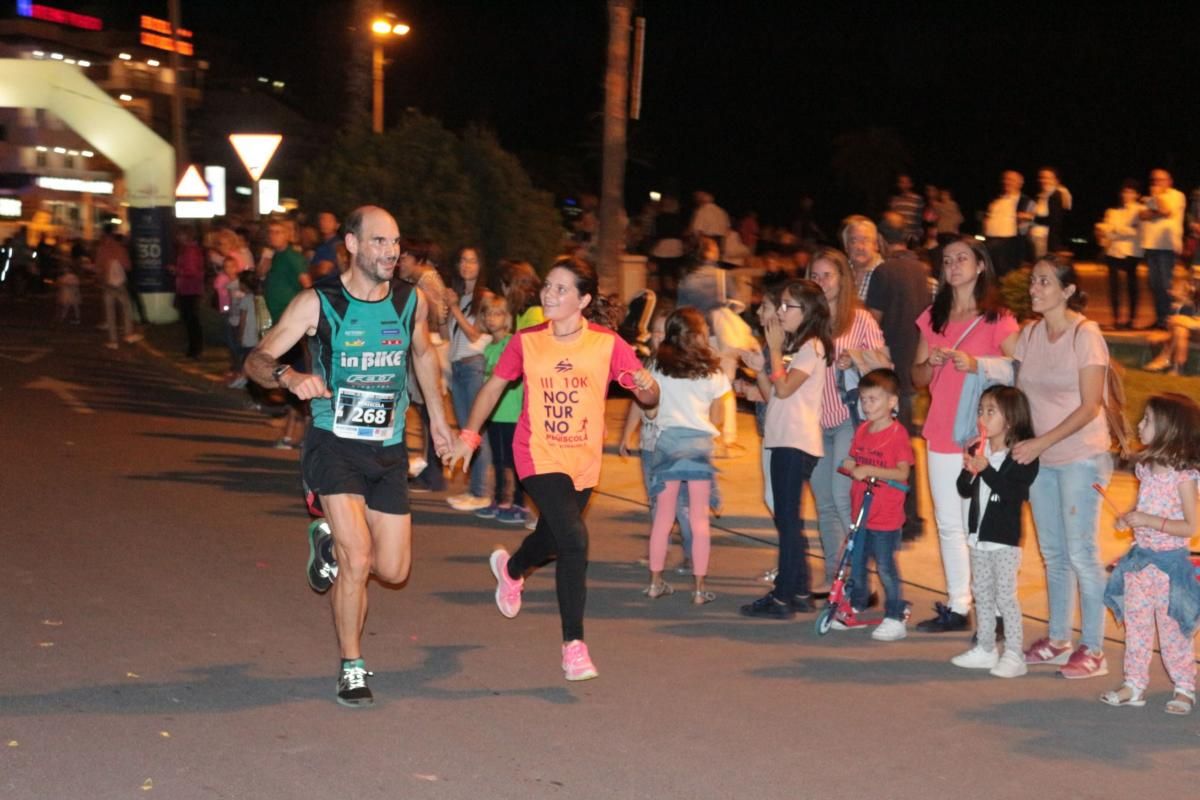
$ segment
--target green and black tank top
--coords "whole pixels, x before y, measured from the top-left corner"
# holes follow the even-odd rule
[[[334,275],[313,285],[320,301],[320,316],[316,333],[308,338],[314,373],[322,377],[332,394],[332,398],[318,398],[311,401],[313,425],[345,439],[387,445],[403,441],[405,415],[409,400],[407,387],[408,361],[413,335],[417,293],[410,284],[395,281],[387,297],[377,301],[362,301],[351,296],[338,276]]]

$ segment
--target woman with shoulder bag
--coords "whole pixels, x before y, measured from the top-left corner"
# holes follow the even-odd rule
[[[1020,465],[1039,459],[1039,471],[1030,491],[1030,501],[1045,569],[1049,609],[1049,633],[1025,651],[1026,665],[1061,664],[1060,676],[1077,679],[1106,675],[1108,670],[1103,648],[1105,621],[1104,593],[1106,581],[1097,546],[1100,495],[1092,489],[1093,485],[1107,486],[1112,475],[1111,435],[1124,442],[1129,428],[1118,413],[1111,424],[1105,412],[1106,382],[1110,369],[1108,347],[1097,325],[1082,315],[1086,300],[1071,262],[1049,254],[1036,262],[1031,275],[1030,292],[1033,310],[1043,318],[1022,332],[1014,356],[1019,363],[1016,386],[1028,395],[1035,437],[1015,444],[1010,455]],[[1073,648],[1071,639],[1076,587],[1080,605],[1081,641]]]
[[[912,375],[915,387],[930,387],[930,404],[922,432],[927,445],[928,475],[947,590],[947,603],[935,603],[936,616],[917,624],[918,631],[940,633],[967,629],[971,604],[970,565],[966,526],[967,502],[959,494],[955,483],[962,468],[964,443],[955,436],[955,422],[960,403],[977,404],[974,400],[964,399],[965,384],[980,369],[981,359],[1010,359],[1015,351],[1019,325],[1013,315],[1001,306],[990,256],[983,244],[968,236],[945,245],[939,287],[932,305],[916,319],[920,335]],[[1005,382],[1011,382],[1011,368]]]

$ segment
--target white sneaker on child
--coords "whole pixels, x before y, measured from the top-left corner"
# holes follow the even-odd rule
[[[871,633],[871,639],[879,641],[895,641],[906,638],[907,634],[906,626],[903,621],[891,618],[885,618],[880,625]]]
[[[1000,655],[994,650],[986,650],[977,644],[969,650],[952,658],[951,663],[956,666],[968,669],[994,669],[1000,660]]]
[[[1020,651],[1015,652],[1006,649],[996,665],[989,671],[991,675],[1003,678],[1013,678],[1025,675],[1028,671],[1023,655]]]

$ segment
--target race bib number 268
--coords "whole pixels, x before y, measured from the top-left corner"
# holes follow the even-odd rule
[[[334,434],[342,438],[370,441],[380,441],[388,439],[394,434],[395,424],[396,395],[390,393],[372,392],[355,389],[340,388],[336,396],[335,405]]]

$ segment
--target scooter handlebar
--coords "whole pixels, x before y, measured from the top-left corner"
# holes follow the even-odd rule
[[[873,477],[862,480],[870,486],[874,486],[881,483],[890,487],[906,493],[911,490],[909,485],[901,482],[888,479],[882,479]],[[837,472],[847,477],[853,478],[852,473],[843,467],[838,467]]]

